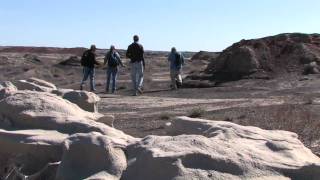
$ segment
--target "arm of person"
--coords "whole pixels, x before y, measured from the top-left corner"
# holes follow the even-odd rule
[[[123,67],[125,66],[123,64],[120,56],[119,53],[116,53],[116,57],[119,62],[119,64]]]
[[[104,58],[104,62],[103,65],[106,65],[108,61],[108,53],[107,53]]]
[[[181,57],[182,65],[185,65],[185,58],[181,52]]]
[[[145,65],[145,63],[144,50],[143,46],[141,46],[142,50],[142,59],[144,70],[145,68],[146,63]]]
[[[131,58],[131,46],[128,46],[126,53],[126,57],[129,58]]]
[[[95,65],[100,65],[98,66],[102,65],[96,60],[96,55],[94,53],[91,58],[92,58],[92,60]]]

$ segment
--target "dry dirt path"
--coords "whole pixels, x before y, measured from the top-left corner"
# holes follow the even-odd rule
[[[122,95],[115,95],[99,94],[102,100],[99,106],[100,112],[105,113],[111,113],[115,115],[116,119],[115,126],[120,129],[132,135],[141,137],[152,134],[164,135],[163,129],[166,123],[175,116],[182,115],[189,115],[195,111],[202,111],[199,113],[204,113],[219,110],[233,108],[259,107],[285,104],[284,100],[278,98],[245,98],[223,99],[205,99],[185,98],[163,97],[153,96],[152,94],[140,96],[138,97]]]

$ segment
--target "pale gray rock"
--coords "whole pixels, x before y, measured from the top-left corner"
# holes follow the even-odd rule
[[[269,131],[254,127],[246,127],[227,122],[212,121],[180,117],[173,121],[169,131],[172,134],[178,136],[166,136],[162,137],[154,136],[148,136],[138,143],[130,145],[127,150],[129,166],[127,170],[124,174],[123,179],[137,180],[144,179],[162,180],[165,179],[312,179],[317,180],[320,176],[320,159],[302,144],[295,133],[283,131]]]
[[[63,151],[62,152],[63,143],[68,136],[68,135],[63,134],[56,131],[40,130],[22,130],[8,131],[0,129],[0,161],[1,159],[0,167],[0,171],[11,179],[15,179],[12,177],[19,177],[21,178],[25,176],[31,179],[31,178],[36,179],[50,173],[55,173],[53,168],[52,163],[60,161]],[[7,171],[3,170],[7,169]]]
[[[101,123],[95,121],[105,117],[103,114],[87,112],[83,110],[76,105],[51,93],[31,91],[18,91],[0,101],[0,126],[11,129],[32,129],[55,130],[68,134],[98,132],[108,136],[120,144],[124,145],[136,139],[120,131]]]
[[[63,94],[63,98],[68,100],[73,103],[78,105],[81,108],[87,111],[92,112],[98,112],[98,102],[100,101],[100,97],[95,94],[91,92],[83,91],[71,91]]]
[[[46,81],[35,78],[29,78],[31,79],[23,80],[18,80],[13,82],[13,83],[17,88],[19,90],[28,90],[33,91],[46,92],[50,92],[57,89],[55,85],[51,83],[47,82]]]
[[[121,147],[113,143],[108,137],[103,135],[99,133],[92,133],[88,134],[76,134],[68,138],[64,143],[64,152],[60,166],[59,166],[56,179],[62,180],[79,179],[120,179],[123,171],[126,169],[127,164],[125,155]]]

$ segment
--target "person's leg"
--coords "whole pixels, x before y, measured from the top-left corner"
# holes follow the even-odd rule
[[[131,73],[132,85],[134,93],[136,93],[136,92],[137,88],[136,90],[137,85],[135,84],[137,84],[136,77],[136,63],[131,63]]]
[[[117,68],[114,68],[112,72],[112,82],[113,80],[112,85],[112,93],[115,93],[116,89],[116,82],[118,70]]]
[[[141,91],[139,92],[142,93],[143,84],[144,78],[144,70],[142,61],[138,63],[137,64],[137,71],[138,79],[137,79],[138,81],[137,86],[137,90]]]
[[[174,69],[172,69],[170,70],[171,84],[171,88],[173,89],[177,89],[176,80],[176,73]]]
[[[90,89],[91,91],[95,91],[96,90],[95,87],[95,69],[94,68],[90,68]]]
[[[89,68],[85,67],[83,69],[83,78],[81,82],[80,89],[81,90],[83,90],[83,86],[86,80],[88,79],[89,75]]]
[[[106,92],[109,92],[110,83],[112,72],[110,67],[109,66],[106,72],[107,74],[106,90]]]
[[[182,71],[181,70],[177,70],[176,73],[177,87],[178,88],[180,88],[182,85],[182,74],[181,76],[182,72],[181,74]]]

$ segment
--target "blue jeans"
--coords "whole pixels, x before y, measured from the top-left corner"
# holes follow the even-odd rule
[[[109,90],[111,78],[112,78],[112,92],[113,94],[116,90],[116,81],[117,77],[118,69],[117,67],[108,67],[106,74],[107,74],[106,90],[108,92]]]
[[[85,80],[86,82],[89,76],[90,78],[90,89],[91,91],[95,91],[96,90],[95,87],[95,70],[94,68],[84,67],[83,70],[83,78],[81,83],[81,87],[85,84]]]
[[[131,63],[131,76],[132,80],[133,88],[135,91],[136,93],[138,89],[138,88],[142,88],[143,84],[144,76],[143,72],[144,74],[143,62],[141,61],[139,62],[137,62]]]

